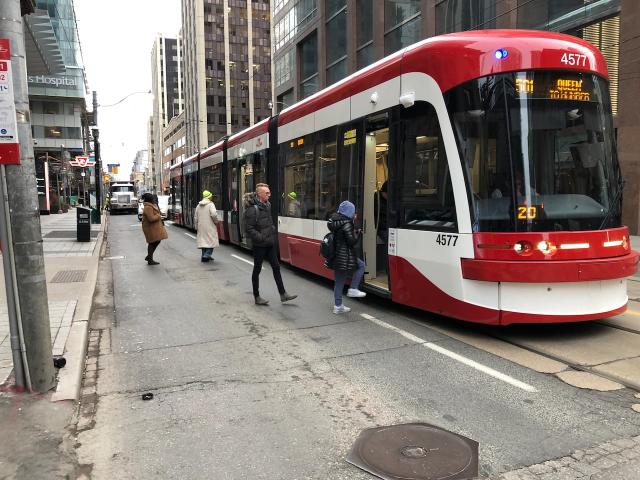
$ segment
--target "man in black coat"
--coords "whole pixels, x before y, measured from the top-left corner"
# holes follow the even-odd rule
[[[255,194],[246,196],[245,201],[245,222],[247,234],[252,241],[254,260],[254,266],[252,277],[253,292],[256,305],[268,305],[269,301],[259,296],[259,277],[264,259],[270,263],[282,303],[294,299],[298,296],[289,294],[285,290],[281,275],[277,252],[277,235],[271,214],[271,205],[269,201],[271,193],[268,184],[258,183]]]

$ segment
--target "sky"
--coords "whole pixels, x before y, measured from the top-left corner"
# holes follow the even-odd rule
[[[100,132],[101,156],[104,170],[107,164],[120,163],[118,179],[128,179],[136,152],[147,149],[147,129],[148,119],[152,112],[152,95],[144,93],[133,95],[117,105],[109,107],[133,92],[146,92],[151,90],[151,51],[157,33],[176,38],[181,25],[180,0],[109,0],[105,3],[94,0],[74,0],[80,40],[89,89],[98,93],[98,108],[98,125]],[[89,110],[92,101],[90,93],[87,98]]]

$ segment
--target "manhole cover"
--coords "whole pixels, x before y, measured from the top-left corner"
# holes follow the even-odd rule
[[[85,281],[88,270],[62,270],[55,274],[55,275],[51,281],[51,283],[64,283],[83,282]]]
[[[386,480],[451,480],[472,479],[478,476],[478,442],[429,424],[416,423],[367,429],[360,434],[347,458],[348,462],[374,475]]]

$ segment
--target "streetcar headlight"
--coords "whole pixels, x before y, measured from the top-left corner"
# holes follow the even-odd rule
[[[546,241],[542,241],[537,244],[537,249],[542,253],[546,255],[550,254],[555,252],[556,248],[554,244],[550,242]]]
[[[522,240],[515,243],[513,249],[514,247],[514,251],[520,255],[529,255],[533,252],[533,247],[531,243],[527,241]]]

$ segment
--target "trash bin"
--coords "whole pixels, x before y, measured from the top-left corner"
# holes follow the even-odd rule
[[[77,217],[77,242],[89,242],[91,234],[91,209],[86,207],[80,206],[76,207]]]

